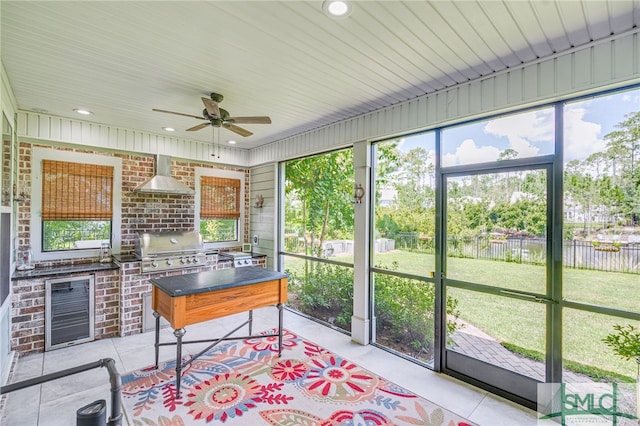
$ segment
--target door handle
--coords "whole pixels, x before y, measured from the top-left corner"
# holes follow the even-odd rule
[[[500,290],[500,293],[503,294],[513,296],[518,298],[525,299],[533,301],[540,303],[553,304],[557,304],[558,302],[548,298],[538,296],[531,294],[508,290]]]

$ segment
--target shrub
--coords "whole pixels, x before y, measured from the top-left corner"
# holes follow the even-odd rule
[[[289,271],[289,290],[292,295],[289,305],[298,310],[314,317],[338,326],[346,330],[350,330],[350,323],[353,310],[353,273],[352,269],[342,266],[310,261],[307,265],[307,273],[296,274]]]
[[[611,333],[604,338],[603,342],[613,349],[614,353],[624,359],[629,360],[633,358],[640,364],[640,330],[628,323],[626,326],[614,325],[615,332]]]
[[[425,358],[429,360],[433,358],[435,290],[433,283],[385,274],[376,274],[375,287],[375,312],[378,329],[384,332],[378,332],[378,336],[393,349],[406,353],[418,359]],[[347,267],[317,262],[308,262],[306,272],[293,273],[289,271],[290,307],[346,330],[350,330],[350,323],[353,312],[353,270]],[[447,331],[451,333],[456,330],[456,320],[459,314],[457,310],[458,300],[448,297],[446,302],[447,324]],[[397,264],[392,267],[397,269]]]
[[[384,331],[384,337],[402,348],[401,352],[405,352],[418,359],[424,358],[430,360],[433,356],[435,307],[435,287],[433,283],[385,274],[376,274],[375,285],[375,311],[378,330]],[[446,306],[447,320],[447,330],[449,334],[455,331],[457,327],[456,320],[459,314],[457,310],[458,300],[447,296]],[[378,331],[378,336],[382,337],[382,333]],[[398,268],[394,263],[393,269]]]

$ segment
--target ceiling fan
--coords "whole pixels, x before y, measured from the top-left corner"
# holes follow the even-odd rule
[[[200,130],[210,125],[214,127],[223,127],[244,137],[250,136],[254,133],[236,125],[235,123],[246,124],[271,124],[271,119],[267,116],[237,117],[231,117],[228,111],[219,107],[219,103],[224,99],[223,95],[215,93],[211,93],[209,98],[201,97],[205,107],[201,116],[159,109],[151,109],[154,111],[192,117],[201,120],[206,120],[208,121],[189,128],[185,131],[195,131]]]

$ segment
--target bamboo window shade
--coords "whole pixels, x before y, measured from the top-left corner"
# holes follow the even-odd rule
[[[201,192],[200,215],[201,219],[240,219],[240,189],[241,181],[237,179],[208,176],[201,176]]]
[[[113,181],[114,167],[98,165],[49,160],[43,160],[42,167],[42,220],[48,221],[59,220],[112,220],[113,194]]]

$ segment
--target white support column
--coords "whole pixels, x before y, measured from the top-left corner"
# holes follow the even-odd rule
[[[370,144],[366,141],[354,143],[354,163],[355,179],[354,186],[360,184],[364,189],[364,196],[360,203],[354,204],[354,278],[353,315],[351,321],[352,341],[365,345],[370,343],[370,327],[371,321],[369,307],[370,294],[369,277],[370,247],[370,235],[369,230],[371,198],[370,193],[371,159]]]

